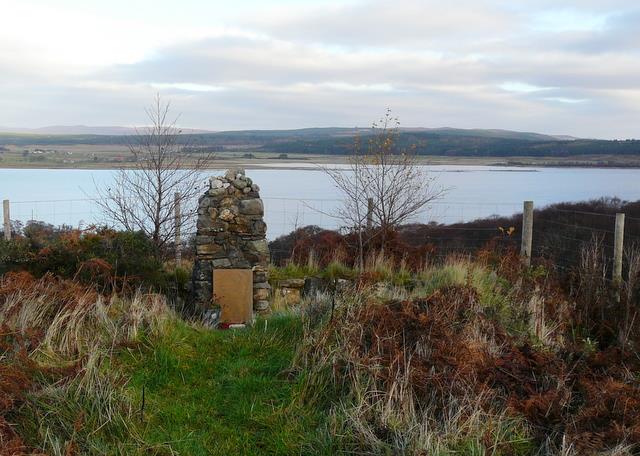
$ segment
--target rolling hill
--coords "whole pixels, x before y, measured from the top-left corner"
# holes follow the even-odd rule
[[[405,128],[400,130],[399,143],[400,148],[414,147],[419,155],[439,156],[486,157],[516,156],[531,157],[560,157],[586,155],[640,155],[640,140],[607,140],[587,139],[494,129],[418,128]],[[306,128],[289,130],[255,130],[206,132],[194,130],[184,130],[179,141],[191,150],[207,149],[219,151],[230,150],[239,150],[281,153],[344,155],[351,152],[356,134],[365,137],[371,134],[371,129],[337,128]],[[124,145],[130,143],[132,130],[125,127],[48,127],[34,130],[0,133],[0,145]],[[110,134],[96,134],[96,132],[110,132]]]

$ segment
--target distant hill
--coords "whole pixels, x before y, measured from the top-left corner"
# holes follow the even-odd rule
[[[109,126],[95,126],[76,125],[72,126],[50,126],[35,128],[20,128],[0,127],[0,133],[13,133],[39,135],[93,135],[116,136],[121,136],[132,135],[136,133],[135,127]],[[182,132],[192,134],[211,133],[211,131],[199,129],[185,128]]]
[[[215,132],[210,130],[185,128],[181,129],[184,134],[209,134],[213,133],[225,136],[252,137],[303,137],[352,136],[357,133],[368,134],[369,129],[329,127],[323,128],[312,128],[277,130],[248,130]],[[126,136],[136,134],[136,127],[111,126],[58,125],[35,128],[22,128],[0,127],[0,134],[8,134],[12,133],[38,135],[61,135],[65,136],[76,135]],[[406,132],[429,132],[449,136],[472,136],[494,138],[532,140],[577,139],[570,136],[555,136],[536,133],[494,129],[460,129],[447,127],[435,128],[412,127],[399,129]]]
[[[406,128],[401,130],[408,132],[422,132],[431,133],[444,136],[469,136],[489,138],[511,139],[537,141],[562,140],[572,140],[577,138],[565,135],[557,136],[528,132],[522,132],[498,129],[462,129],[446,127],[440,128]]]
[[[589,155],[640,155],[640,140],[600,140],[575,138],[570,136],[555,136],[529,132],[521,132],[493,129],[417,128],[404,128],[400,130],[399,146],[403,148],[414,147],[418,154],[434,156],[533,157],[555,157]],[[185,130],[180,140],[188,149],[217,151],[232,150],[261,151],[279,153],[346,155],[352,151],[356,133],[364,137],[371,133],[371,129],[339,128],[307,128],[288,130],[257,130],[206,132],[195,130]],[[13,133],[0,133],[0,145],[107,145],[128,144],[133,130],[126,127],[50,127]],[[107,134],[88,133],[97,131],[110,131],[119,133]],[[74,134],[52,133],[73,130]]]

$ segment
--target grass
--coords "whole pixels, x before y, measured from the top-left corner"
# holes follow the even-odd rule
[[[330,454],[329,440],[315,430],[324,428],[322,412],[299,402],[300,381],[289,370],[302,333],[301,317],[291,314],[274,316],[244,330],[214,331],[183,320],[169,310],[161,296],[138,294],[130,298],[104,297],[77,283],[48,277],[36,279],[25,273],[11,273],[0,280],[0,456],[21,456],[41,451],[53,455],[113,455],[306,454]],[[146,403],[142,409],[143,389]]]
[[[408,290],[390,286],[379,288],[376,283],[339,296],[334,321],[309,325],[294,364],[306,378],[303,399],[326,408],[333,431],[333,445],[345,454],[522,455],[637,455],[640,435],[635,431],[640,410],[639,368],[635,347],[626,352],[611,348],[602,352],[594,345],[587,352],[567,336],[576,314],[567,314],[566,296],[544,267],[523,270],[518,257],[505,256],[497,268],[482,260],[451,258],[440,266],[428,266],[414,275],[416,286]],[[390,284],[401,283],[402,268],[391,269],[385,261],[376,261],[366,271]]]
[[[105,297],[78,283],[49,276],[36,279],[26,273],[10,273],[0,277],[0,404],[0,424],[11,423],[0,427],[0,455],[15,456],[44,453],[54,455],[93,454],[126,455],[131,447],[145,445],[131,424],[132,407],[122,389],[126,381],[118,371],[108,367],[119,346],[134,344],[144,335],[152,337],[163,332],[168,320],[175,318],[161,295],[137,293],[127,298]],[[7,442],[14,447],[4,452]]]
[[[640,414],[637,354],[602,350],[595,344],[588,353],[564,341],[568,326],[560,326],[564,298],[542,270],[519,271],[520,261],[495,268],[485,262],[456,257],[413,273],[380,257],[370,259],[362,275],[333,294],[305,298],[299,310],[278,313],[243,330],[214,331],[179,318],[159,295],[137,294],[131,297],[103,296],[75,282],[46,277],[37,280],[25,274],[8,274],[0,280],[0,354],[0,395],[10,407],[0,413],[0,456],[26,455],[38,450],[54,455],[148,455],[427,454],[581,455],[579,444],[612,451],[597,454],[630,454],[638,448],[637,418]],[[336,278],[358,273],[337,262],[322,270],[311,262],[303,266],[290,265],[275,271],[283,278],[303,275],[311,271],[324,278]],[[3,435],[11,437],[14,428],[24,442],[24,452],[3,452]],[[618,357],[603,372],[600,358]]]
[[[327,443],[317,439],[315,430],[324,423],[320,411],[305,407],[295,400],[299,386],[298,380],[288,374],[297,344],[302,336],[302,326],[299,316],[281,315],[257,323],[255,327],[241,330],[215,331],[195,328],[177,320],[161,338],[146,349],[126,351],[119,358],[120,367],[131,376],[128,389],[131,396],[140,405],[143,388],[145,393],[144,421],[138,425],[142,437],[149,446],[184,455],[273,454],[330,454]]]

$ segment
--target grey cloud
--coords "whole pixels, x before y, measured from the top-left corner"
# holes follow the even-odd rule
[[[186,82],[208,84],[226,84],[231,87],[238,86],[251,82],[266,83],[274,87],[288,87],[297,83],[317,84],[327,82],[346,82],[356,84],[388,83],[399,86],[410,85],[428,85],[473,84],[491,77],[492,70],[489,62],[473,59],[436,57],[419,53],[397,51],[387,52],[354,51],[348,52],[332,52],[308,45],[286,44],[273,40],[235,40],[231,45],[224,39],[209,39],[161,50],[158,57],[131,65],[122,65],[94,76],[99,79],[133,82],[162,82],[167,83]]]
[[[330,83],[345,83],[355,85],[387,85],[402,91],[415,91],[436,86],[448,87],[453,86],[495,86],[507,81],[517,81],[547,87],[594,89],[613,88],[636,88],[640,86],[640,61],[633,56],[621,53],[606,55],[583,55],[545,47],[538,48],[524,41],[514,41],[511,46],[501,46],[481,56],[437,56],[413,51],[330,51],[312,46],[267,39],[206,39],[205,40],[161,50],[157,58],[132,65],[121,66],[95,77],[132,83],[194,83],[224,86],[230,89],[261,88],[268,90],[288,90],[300,84],[319,85]]]
[[[151,58],[129,65],[119,65],[77,78],[47,83],[46,76],[29,83],[29,90],[15,91],[0,82],[0,99],[14,111],[0,110],[0,124],[42,125],[55,123],[132,124],[144,122],[143,108],[157,89],[173,100],[185,126],[214,129],[261,128],[286,128],[329,125],[366,126],[388,105],[393,108],[405,125],[505,128],[587,136],[636,136],[639,108],[629,100],[640,100],[640,61],[637,57],[638,32],[634,26],[640,14],[625,2],[615,0],[606,8],[600,2],[585,0],[584,7],[596,14],[609,14],[603,30],[540,31],[531,26],[535,13],[557,9],[557,1],[519,2],[464,0],[452,6],[433,0],[402,0],[395,2],[375,1],[282,18],[268,17],[243,24],[248,32],[182,43],[156,50]],[[548,90],[524,93],[502,89],[506,82],[544,87]],[[563,2],[563,8],[581,8],[582,1]],[[18,81],[16,75],[4,79]]]
[[[358,47],[394,47],[399,46],[413,48],[438,47],[443,50],[458,47],[461,38],[469,42],[477,41],[480,45],[484,40],[503,39],[505,34],[517,30],[520,16],[500,6],[500,2],[494,1],[463,0],[457,1],[454,8],[437,0],[374,0],[303,15],[290,17],[258,19],[248,22],[249,26],[261,29],[274,36],[304,42],[331,43],[339,45]]]

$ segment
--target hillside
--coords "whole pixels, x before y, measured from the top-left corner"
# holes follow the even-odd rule
[[[541,157],[560,157],[590,155],[618,155],[631,156],[640,155],[640,140],[617,140],[571,139],[565,136],[557,137],[534,133],[499,130],[469,130],[449,128],[428,129],[418,128],[401,129],[398,145],[402,148],[414,147],[418,155],[460,157],[502,157],[506,156]],[[369,129],[358,130],[350,128],[310,128],[294,130],[261,130],[227,131],[211,133],[184,133],[180,141],[192,150],[206,149],[215,151],[238,150],[283,154],[347,155],[352,150],[355,135],[366,136],[371,133]],[[132,140],[130,134],[46,134],[32,132],[0,133],[0,145],[25,146],[66,146],[81,145],[104,146],[124,146]]]

